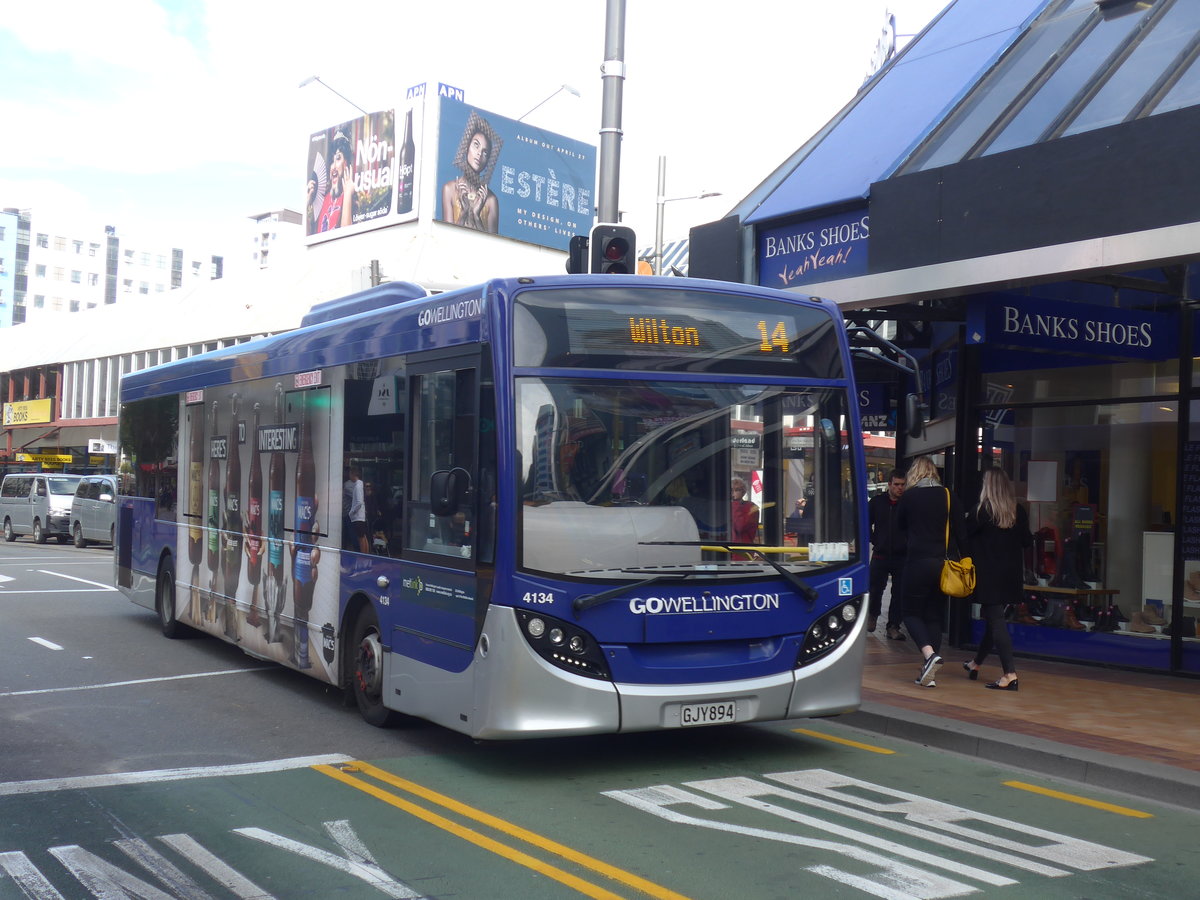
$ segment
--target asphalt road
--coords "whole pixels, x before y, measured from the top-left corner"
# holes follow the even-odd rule
[[[572,897],[743,898],[842,897],[1150,897],[1190,895],[1200,864],[1196,813],[1127,799],[821,722],[796,722],[564,740],[483,744],[419,721],[387,732],[367,726],[331,689],[209,638],[163,639],[154,616],[111,590],[111,550],[0,543],[0,900],[82,898]]]

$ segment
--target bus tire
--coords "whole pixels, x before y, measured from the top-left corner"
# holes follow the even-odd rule
[[[40,519],[35,519],[33,523],[33,528],[32,533],[34,542],[37,544],[44,544],[47,537],[41,525]]]
[[[11,542],[15,541],[17,536],[14,531],[10,519],[6,518],[3,525],[3,530],[4,540],[7,542]]]
[[[155,606],[163,635],[171,640],[181,637],[184,632],[184,627],[178,620],[176,616],[176,592],[174,566],[168,557],[160,566],[155,588]]]
[[[375,727],[391,727],[399,718],[395,712],[386,708],[383,702],[383,649],[377,616],[371,606],[364,606],[355,618],[348,650],[351,655],[351,684],[357,706],[364,720]]]

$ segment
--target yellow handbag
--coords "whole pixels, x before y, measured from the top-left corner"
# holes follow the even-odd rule
[[[950,493],[947,488],[946,492],[947,508],[946,541],[946,557],[943,564],[940,579],[940,589],[950,597],[961,598],[969,597],[974,592],[976,585],[976,572],[971,557],[966,557],[956,560],[949,558],[949,537]]]

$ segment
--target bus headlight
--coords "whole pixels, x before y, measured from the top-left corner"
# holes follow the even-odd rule
[[[575,625],[540,613],[536,614],[518,608],[516,612],[521,631],[530,647],[545,661],[561,669],[592,678],[611,680],[611,674],[601,648],[589,633]]]
[[[823,656],[842,643],[853,631],[852,625],[858,617],[862,598],[859,597],[844,603],[818,618],[809,628],[806,634],[796,661],[796,666],[800,667]]]

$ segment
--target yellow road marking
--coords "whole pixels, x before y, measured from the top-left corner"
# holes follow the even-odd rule
[[[1092,799],[1046,788],[1018,781],[1007,781],[1004,785],[1014,788],[1094,808],[1126,816],[1140,818],[1153,818],[1153,814]]]
[[[852,747],[880,754],[889,755],[893,754],[897,751],[863,743],[830,735],[807,729],[797,728],[792,730],[793,732]]]
[[[345,767],[402,790],[596,872],[660,900],[689,900],[685,896],[540,835],[364,762],[356,762]],[[318,765],[314,769],[352,786],[494,853],[559,881],[590,897],[620,900],[619,896],[556,867],[486,836],[353,776],[334,766]]]

